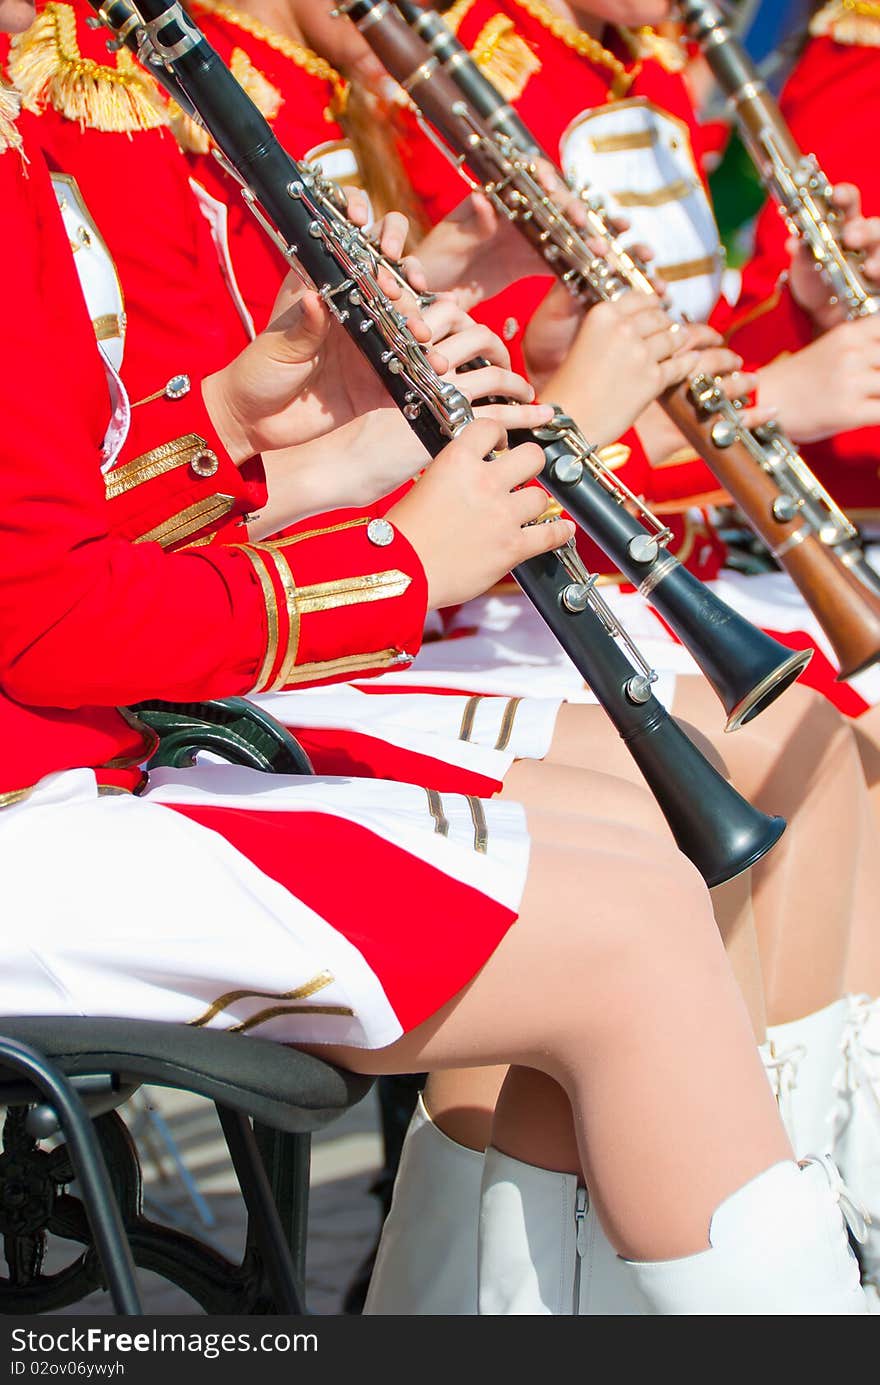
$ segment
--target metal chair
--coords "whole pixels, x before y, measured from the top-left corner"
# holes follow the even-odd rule
[[[136,1315],[142,1312],[131,1253],[102,1152],[89,1115],[72,1081],[65,1077],[33,1047],[0,1034],[0,1094],[0,1103],[21,1112],[21,1101],[44,1100],[11,1122],[0,1160],[0,1208],[10,1279],[27,1279],[41,1259],[39,1226],[52,1212],[55,1185],[62,1172],[74,1169],[82,1191],[82,1205],[97,1257],[118,1315]],[[22,1156],[22,1146],[35,1146],[35,1137],[48,1129],[61,1131],[66,1145],[32,1160]]]
[[[178,1024],[110,1018],[0,1016],[0,1104],[7,1106],[0,1156],[0,1225],[9,1275],[0,1279],[0,1314],[55,1312],[107,1284],[118,1313],[141,1311],[131,1265],[154,1271],[192,1296],[207,1312],[227,1314],[305,1313],[304,1290],[311,1136],[360,1100],[373,1083],[292,1048],[254,1038]],[[245,1253],[237,1265],[190,1234],[151,1221],[143,1215],[142,1177],[136,1146],[117,1108],[143,1083],[196,1093],[214,1103],[248,1214]],[[159,702],[141,704],[134,710],[160,734],[160,747],[152,763],[179,766],[190,764],[201,749],[268,772],[309,773],[312,766],[294,738],[270,717],[238,698],[181,706]],[[80,1256],[58,1273],[43,1273],[46,1241],[53,1234],[84,1247]],[[40,1143],[58,1132],[64,1142],[48,1153]],[[2,1084],[2,1071],[7,1066],[24,1079]],[[66,1191],[75,1179],[81,1197]]]

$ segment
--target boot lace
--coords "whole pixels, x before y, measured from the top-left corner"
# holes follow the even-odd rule
[[[851,1113],[851,1097],[857,1090],[864,1095],[876,1121],[880,1126],[880,1049],[868,1036],[868,1022],[876,1016],[877,1002],[865,995],[850,996],[850,1006],[842,1045],[843,1067],[838,1093],[840,1099],[838,1110],[837,1131],[843,1130]]]
[[[819,1165],[825,1173],[831,1192],[854,1239],[860,1244],[864,1244],[867,1238],[868,1229],[872,1220],[868,1211],[856,1199],[845,1183],[833,1159],[828,1155],[808,1156],[798,1162],[801,1168],[811,1164]]]
[[[806,1047],[799,1043],[778,1052],[772,1039],[768,1043],[769,1053],[762,1054],[764,1065],[783,1123],[791,1141],[796,1145],[796,1133],[794,1129],[794,1107],[792,1095],[796,1088],[799,1064],[806,1055]]]

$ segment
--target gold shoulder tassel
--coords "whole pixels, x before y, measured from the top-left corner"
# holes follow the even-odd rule
[[[24,159],[22,138],[17,128],[16,122],[21,109],[21,97],[19,93],[0,79],[0,155],[8,149],[16,150]]]
[[[814,36],[827,36],[839,43],[847,45],[880,46],[880,3],[871,3],[867,0],[831,0],[819,10],[810,23],[810,33]]]
[[[264,117],[271,122],[277,116],[284,99],[281,93],[257,68],[243,49],[236,47],[231,53],[229,66],[233,75]],[[169,107],[171,129],[179,146],[186,154],[208,154],[212,140],[204,127],[188,116],[176,102],[170,102]]]
[[[126,133],[166,126],[168,122],[167,108],[153,79],[137,65],[127,50],[121,49],[117,54],[115,67],[82,58],[77,39],[75,13],[71,5],[50,1],[26,32],[15,36],[11,41],[8,66],[10,74],[28,109],[37,112],[46,104],[84,128]]]
[[[514,101],[521,95],[531,76],[541,69],[540,61],[527,43],[517,32],[513,21],[507,16],[499,13],[493,16],[479,33],[472,50],[472,56],[485,75],[496,87],[505,100]]]

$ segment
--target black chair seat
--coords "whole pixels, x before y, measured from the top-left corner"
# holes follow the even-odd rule
[[[193,1092],[279,1131],[298,1133],[320,1129],[368,1093],[373,1080],[349,1073],[295,1048],[260,1039],[165,1022],[109,1018],[0,1016],[0,1033],[30,1045],[46,1055],[67,1077],[112,1073],[121,1086],[146,1083]]]

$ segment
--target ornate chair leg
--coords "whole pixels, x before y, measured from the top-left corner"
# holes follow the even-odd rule
[[[83,1204],[117,1315],[137,1316],[143,1313],[130,1247],[100,1147],[89,1116],[71,1083],[40,1054],[25,1044],[0,1036],[0,1063],[31,1081],[45,1096],[65,1140],[82,1193]]]
[[[306,1312],[301,1285],[298,1281],[295,1263],[280,1220],[269,1178],[261,1156],[250,1120],[242,1114],[218,1104],[216,1108],[248,1212],[249,1224],[263,1263],[278,1313],[302,1315]]]
[[[311,1157],[311,1133],[288,1133],[254,1122],[254,1132],[258,1148],[270,1182],[275,1204],[287,1244],[293,1258],[297,1281],[305,1298],[306,1254],[308,1227]]]

